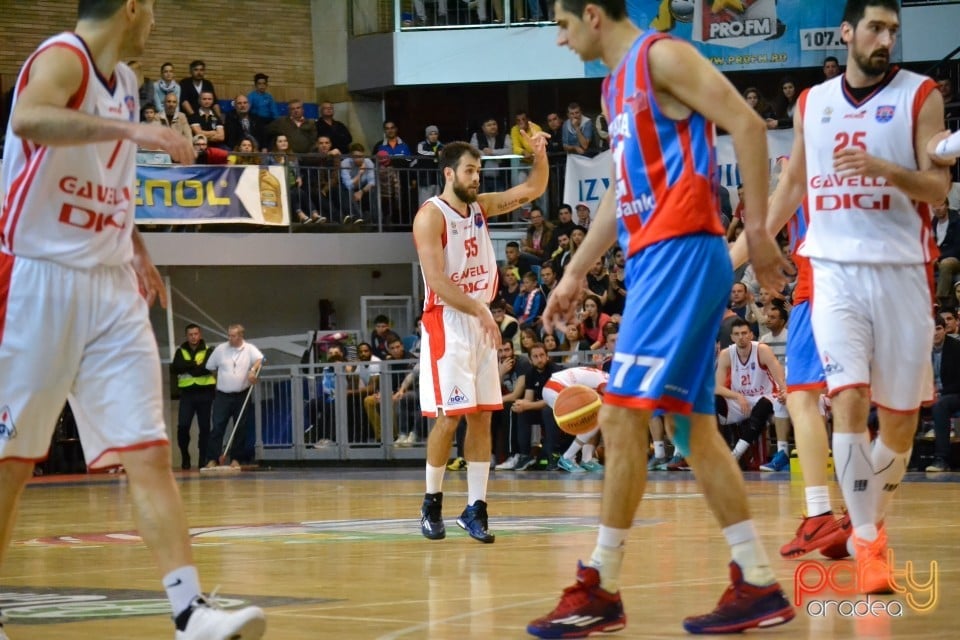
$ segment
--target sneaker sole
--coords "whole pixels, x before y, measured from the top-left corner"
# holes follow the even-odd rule
[[[466,532],[472,539],[476,540],[485,544],[492,544],[495,540],[495,534],[488,534],[483,537],[479,537],[473,534],[462,520],[463,519],[458,518],[456,522],[458,526]]]
[[[225,637],[229,640],[259,640],[264,635],[266,628],[266,621],[263,617],[253,619],[244,624],[239,630],[232,635]]]
[[[626,620],[623,618],[611,623],[606,623],[584,628],[568,629],[541,629],[532,625],[527,627],[527,633],[536,637],[547,639],[583,638],[597,634],[608,633],[612,633],[623,630],[626,626]]]
[[[684,629],[691,634],[723,634],[736,633],[755,628],[767,628],[782,625],[792,620],[796,615],[794,609],[789,605],[779,610],[760,617],[737,623],[722,625],[698,627],[694,625],[688,626],[687,620],[683,622]]]

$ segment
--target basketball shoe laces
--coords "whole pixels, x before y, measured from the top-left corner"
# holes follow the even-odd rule
[[[546,617],[551,618],[564,617],[572,613],[578,612],[579,609],[598,600],[596,591],[600,588],[598,583],[593,583],[593,580],[589,580],[591,575],[587,574],[584,579],[578,576],[576,583],[564,589],[560,600],[556,608]]]

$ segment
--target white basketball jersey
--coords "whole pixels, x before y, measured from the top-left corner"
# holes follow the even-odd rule
[[[8,126],[4,149],[1,193],[5,193],[0,224],[0,250],[13,255],[52,261],[76,268],[91,268],[98,265],[118,265],[131,261],[133,253],[131,236],[134,224],[135,198],[136,145],[128,140],[69,146],[42,146],[17,137]],[[38,54],[53,47],[60,47],[75,53],[82,61],[82,84],[67,106],[78,111],[100,117],[139,122],[138,87],[135,74],[124,64],[118,64],[109,80],[99,74],[82,39],[72,33],[63,33],[47,40],[28,58],[17,80],[13,102],[29,81],[32,64]]]
[[[543,398],[549,407],[553,408],[557,395],[564,389],[572,385],[582,385],[590,388],[600,393],[606,387],[609,377],[608,373],[599,369],[591,367],[572,367],[553,373],[545,385],[543,391]]]
[[[773,396],[775,385],[767,369],[759,363],[758,354],[758,342],[752,340],[750,356],[742,363],[737,353],[736,344],[729,346],[727,350],[731,365],[730,374],[730,389],[746,397]]]
[[[469,205],[467,215],[463,216],[437,195],[426,201],[437,206],[445,218],[446,226],[443,240],[444,254],[444,268],[446,275],[470,297],[488,303],[493,300],[497,292],[498,274],[497,264],[486,218],[478,202]],[[424,281],[425,295],[424,311],[446,304]]]
[[[936,85],[930,78],[893,67],[882,83],[859,103],[847,91],[841,76],[815,86],[803,94],[799,102],[804,127],[809,225],[800,255],[838,262],[886,264],[925,264],[931,260],[936,248],[930,224],[930,212],[927,204],[915,202],[883,178],[838,175],[833,168],[833,153],[848,147],[863,148],[870,154],[911,170],[917,170],[914,140],[915,124],[919,110]]]

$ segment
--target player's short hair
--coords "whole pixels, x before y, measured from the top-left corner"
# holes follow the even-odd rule
[[[111,17],[125,4],[125,0],[79,0],[78,7],[78,20],[82,20],[86,19],[93,20],[103,20]]]
[[[587,4],[593,4],[600,7],[612,20],[622,20],[627,17],[626,6],[626,0],[561,0],[561,6],[566,11],[581,17]]]
[[[900,4],[899,0],[847,0],[843,15],[842,21],[850,24],[855,27],[860,21],[864,17],[866,9],[870,7],[877,7],[889,10],[900,16]]]
[[[466,142],[456,141],[448,144],[443,147],[440,152],[439,167],[441,172],[448,167],[456,171],[463,156],[469,154],[474,160],[480,160],[481,154],[479,150],[475,147]]]

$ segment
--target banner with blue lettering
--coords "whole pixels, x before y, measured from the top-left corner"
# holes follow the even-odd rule
[[[245,223],[263,225],[289,225],[290,219],[284,168],[235,165],[221,165],[161,166],[137,165],[136,223],[141,224],[190,224]]]
[[[628,14],[639,27],[664,32],[689,41],[721,71],[799,68],[821,66],[825,57],[832,55],[845,62],[846,46],[841,40],[840,29],[844,4],[841,0],[820,1],[802,0],[627,0]],[[600,63],[587,63],[585,71],[588,77],[604,76],[608,70]],[[898,57],[900,52],[898,40],[894,58]]]
[[[599,201],[609,186],[611,174],[611,162],[610,151],[606,151],[592,158],[570,154],[567,158],[563,201],[572,205],[582,202],[590,206],[591,218],[595,217]],[[722,134],[716,140],[717,171],[719,184],[728,188],[734,208],[738,202],[736,187],[741,181],[731,136]],[[793,144],[793,129],[767,131],[768,152],[771,168],[777,157],[789,155]]]

